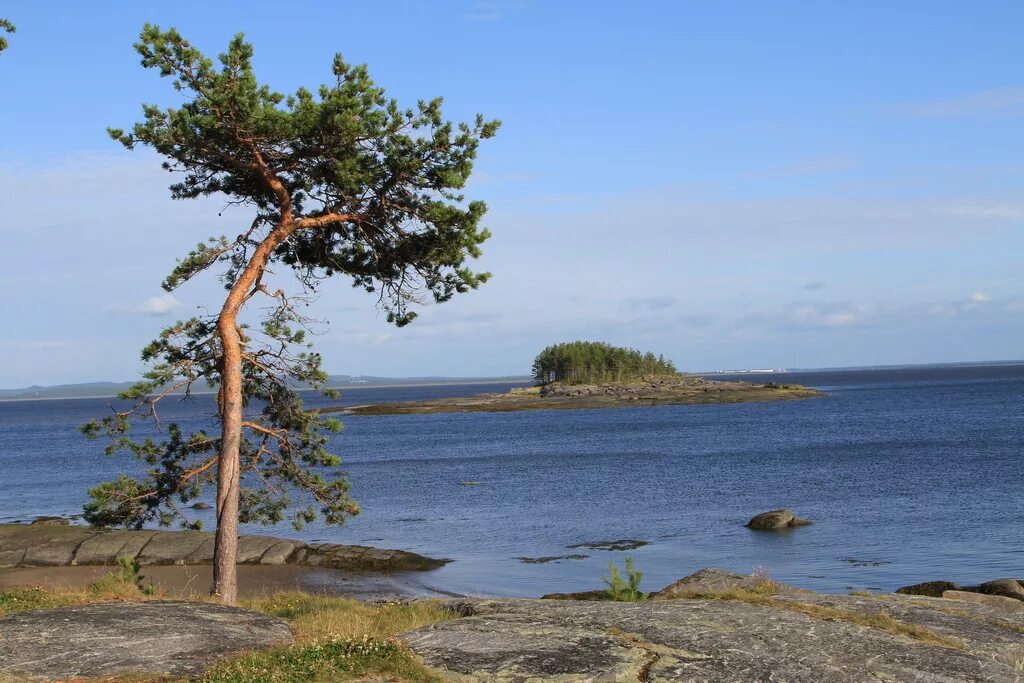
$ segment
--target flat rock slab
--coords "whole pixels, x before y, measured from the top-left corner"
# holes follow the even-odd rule
[[[17,680],[59,680],[88,676],[110,676],[129,673],[160,673],[176,675],[197,675],[226,655],[291,642],[292,634],[287,622],[255,612],[206,603],[162,601],[142,601],[93,604],[52,610],[26,612],[0,618],[0,678],[13,677]]]
[[[126,557],[143,565],[182,565],[211,564],[214,551],[214,533],[194,531],[108,530],[76,525],[23,524],[0,524],[0,567],[103,565],[116,565],[119,558]],[[406,551],[339,544],[310,544],[272,536],[246,535],[239,537],[237,563],[272,565],[294,564],[359,572],[424,571],[443,566],[448,560],[437,560]]]
[[[1017,631],[1015,621],[995,625],[986,612],[967,611],[958,616],[929,605],[903,604],[901,613],[916,610],[928,615],[916,620],[936,624],[936,632],[962,638],[962,648],[936,645],[844,620],[819,618],[777,607],[722,600],[663,600],[639,603],[521,600],[481,600],[450,603],[465,617],[408,632],[402,636],[418,656],[444,680],[492,682],[547,681],[700,681],[705,683],[742,681],[831,682],[1020,682],[1023,676],[1018,666],[1024,656],[1024,629]],[[844,596],[827,596],[850,610],[884,611],[885,601],[862,598],[843,603]]]

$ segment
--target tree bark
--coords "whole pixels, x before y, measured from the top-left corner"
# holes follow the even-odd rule
[[[237,574],[236,567],[238,536],[238,516],[240,483],[239,458],[242,425],[241,358],[241,342],[237,329],[237,311],[227,316],[223,310],[217,325],[222,345],[220,402],[222,437],[218,465],[216,506],[217,524],[215,537],[212,594],[225,604],[232,605],[237,602]]]
[[[218,464],[216,509],[217,521],[214,550],[212,594],[225,604],[234,605],[237,600],[237,559],[240,480],[240,448],[243,428],[242,351],[243,342],[238,325],[238,315],[247,298],[259,281],[273,252],[298,226],[290,221],[279,225],[261,242],[229,293],[218,318],[218,333],[222,348],[219,405],[222,433]]]

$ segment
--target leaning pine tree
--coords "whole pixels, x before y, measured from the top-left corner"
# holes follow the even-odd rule
[[[143,380],[122,395],[129,407],[82,427],[86,435],[110,437],[109,453],[125,450],[148,465],[143,477],[122,476],[91,489],[85,517],[94,525],[139,527],[148,522],[197,526],[183,515],[182,506],[216,483],[216,528],[212,593],[226,603],[235,602],[238,521],[273,524],[288,513],[298,527],[321,514],[327,523],[341,523],[357,510],[344,479],[323,477],[340,460],[328,451],[328,436],[341,425],[304,409],[295,387],[309,385],[329,393],[319,355],[308,350],[300,307],[330,276],[347,275],[354,286],[375,294],[389,321],[403,327],[416,317],[410,306],[428,296],[441,303],[479,286],[488,277],[465,266],[490,234],[480,226],[485,204],[465,201],[459,191],[469,179],[479,140],[493,136],[500,123],[477,117],[474,123],[453,125],[442,118],[440,99],[419,102],[414,109],[403,109],[369,78],[366,66],[351,66],[336,55],[333,83],[285,97],[256,82],[251,63],[253,49],[239,34],[216,66],[173,30],[146,25],[136,46],[145,67],[156,69],[186,97],[179,109],[144,105],[144,120],[130,131],[110,130],[111,136],[129,149],[148,144],[165,157],[164,168],[182,175],[169,189],[175,199],[224,194],[230,204],[251,207],[256,217],[236,238],[213,238],[188,254],[162,283],[169,292],[201,272],[219,266],[228,293],[218,314],[176,322],[142,351],[150,368]],[[217,433],[185,433],[178,425],[160,423],[156,409],[162,399],[189,391],[198,382],[217,388]],[[268,302],[254,325],[239,317],[255,297]],[[297,291],[293,294],[267,280],[286,272]],[[150,422],[145,439],[128,434],[133,421]]]

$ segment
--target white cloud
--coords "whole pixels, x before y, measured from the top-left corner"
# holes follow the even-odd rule
[[[115,315],[123,315],[164,316],[176,310],[182,306],[181,302],[168,293],[162,295],[150,297],[139,303],[131,305],[119,304],[112,304],[106,308],[107,313]]]
[[[140,314],[158,316],[166,315],[181,306],[181,303],[168,293],[160,296],[148,298],[136,307],[136,312]]]

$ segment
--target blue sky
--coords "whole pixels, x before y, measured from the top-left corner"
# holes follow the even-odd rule
[[[535,352],[550,342],[594,338],[663,353],[683,368],[798,367],[1007,359],[1024,355],[1024,60],[1021,45],[1024,5],[1018,2],[560,2],[481,0],[304,3],[222,2],[9,2],[1,12],[19,27],[0,59],[1,286],[7,311],[0,339],[0,387],[131,378],[139,371],[138,351],[164,324],[204,306],[215,309],[222,291],[213,276],[165,296],[158,282],[191,246],[210,235],[236,234],[249,220],[215,200],[171,202],[155,154],[120,150],[103,129],[135,122],[142,102],[177,103],[168,82],[141,68],[131,46],[144,21],[175,27],[212,56],[239,30],[255,44],[258,76],[280,92],[327,81],[332,54],[368,64],[375,79],[404,103],[443,94],[449,118],[466,119],[479,112],[505,121],[499,137],[484,144],[468,194],[491,206],[486,223],[494,234],[479,265],[495,275],[481,290],[424,311],[413,326],[390,328],[371,299],[339,281],[316,302],[318,344],[330,372],[384,375],[485,375],[525,373]]]

